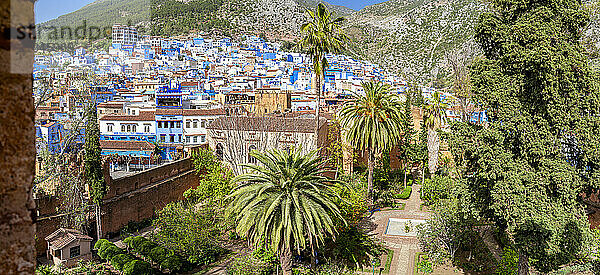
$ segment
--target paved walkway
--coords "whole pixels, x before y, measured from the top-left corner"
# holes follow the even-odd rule
[[[413,189],[410,198],[402,202],[406,204],[404,210],[385,210],[376,212],[362,225],[371,234],[383,242],[386,247],[392,249],[394,253],[393,259],[390,268],[390,275],[409,275],[413,274],[414,268],[415,255],[419,250],[417,237],[411,237],[390,235],[386,234],[386,228],[390,218],[407,219],[415,219],[424,220],[429,218],[430,213],[418,210],[422,202],[419,197],[420,185],[413,185]]]

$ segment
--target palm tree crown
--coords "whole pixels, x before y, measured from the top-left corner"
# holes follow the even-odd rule
[[[273,150],[263,153],[254,150],[250,154],[258,160],[259,165],[244,165],[252,172],[236,177],[234,181],[243,183],[230,195],[233,199],[229,208],[237,222],[236,231],[241,235],[246,237],[256,245],[264,242],[272,248],[281,252],[282,270],[291,272],[291,249],[299,250],[308,247],[313,250],[323,243],[326,236],[337,234],[334,224],[337,220],[346,223],[332,199],[335,195],[327,183],[331,180],[323,176],[323,163],[314,151],[306,155],[301,155],[301,150],[295,148],[289,151]]]
[[[353,99],[345,105],[338,114],[342,125],[347,131],[347,137],[350,143],[357,149],[367,150],[371,149],[381,152],[385,150],[389,150],[401,137],[401,127],[403,119],[402,105],[398,96],[389,92],[390,85],[379,82],[364,82],[362,85],[365,92],[365,95],[355,94]]]
[[[339,53],[343,48],[344,42],[348,40],[348,36],[342,31],[341,24],[345,19],[342,17],[335,17],[333,13],[328,10],[322,3],[319,3],[314,11],[308,10],[306,12],[310,20],[301,26],[301,31],[304,35],[298,45],[311,57],[316,75],[321,75],[325,72],[323,71],[328,65],[325,55],[329,53]]]
[[[441,94],[439,91],[435,91],[432,96],[432,97],[427,104],[425,108],[425,115],[426,117],[424,122],[426,127],[430,129],[433,129],[440,126],[445,122],[447,117],[446,114],[446,109],[448,109],[448,105],[441,96]]]

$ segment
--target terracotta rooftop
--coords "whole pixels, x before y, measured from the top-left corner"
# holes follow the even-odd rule
[[[315,128],[315,119],[297,118],[267,117],[220,117],[211,123],[207,128],[217,130],[228,130],[251,131],[278,132],[287,132],[310,133],[314,132]],[[322,118],[319,121],[319,128],[326,124],[326,119]]]
[[[117,140],[100,140],[100,146],[102,149],[125,150],[139,150],[141,149],[145,151],[153,150],[155,146],[151,143],[146,141],[137,141]]]
[[[92,241],[92,238],[84,234],[77,230],[73,229],[61,228],[46,237],[45,240],[49,242],[52,247],[56,249],[61,249],[72,242],[76,240],[85,240]]]
[[[214,115],[225,115],[226,113],[224,109],[220,108],[216,109],[156,109],[156,115],[178,115],[191,116]]]
[[[103,121],[153,121],[155,120],[154,111],[140,111],[138,115],[115,115],[109,114],[101,117],[100,120]]]

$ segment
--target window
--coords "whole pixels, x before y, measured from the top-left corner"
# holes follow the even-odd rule
[[[254,150],[256,150],[256,146],[254,145],[250,145],[248,151],[248,163],[252,163],[255,164],[257,163],[257,159],[249,154]]]
[[[183,127],[182,126],[182,122],[181,121],[177,121],[176,123],[176,127],[179,128]]]
[[[160,121],[158,121],[157,126],[157,128],[162,128],[162,122]]]
[[[121,127],[121,132],[126,132],[126,126],[122,124]]]
[[[160,142],[164,142],[163,143],[165,142],[165,137],[166,136],[162,135],[160,137]]]
[[[137,132],[136,129],[137,131],[136,127],[137,129],[137,125],[135,124],[133,125],[132,126],[132,132]]]
[[[144,132],[150,132],[150,125],[148,124],[144,124]]]
[[[190,120],[186,120],[186,128],[190,128]]]
[[[186,143],[190,143],[190,137],[188,136],[186,136]]]
[[[196,143],[198,142],[198,137],[196,136],[195,135],[193,139],[195,144]]]
[[[206,137],[207,136],[203,135],[201,137],[201,141],[203,144],[206,140]]]
[[[113,124],[111,123],[112,124],[107,124],[107,130],[108,132],[112,132],[113,130]]]
[[[127,125],[127,132],[131,132],[131,125]]]
[[[206,127],[206,120],[202,120],[201,123],[201,127],[204,128]]]
[[[172,135],[170,137],[170,142],[173,143],[175,139],[175,137],[176,136]]]
[[[54,249],[54,256],[58,258],[61,258],[61,251],[60,249],[56,249],[55,251]]]
[[[175,122],[174,121],[170,121],[170,128],[175,128]]]
[[[198,128],[198,120],[194,120],[193,124],[194,128]]]
[[[80,256],[80,246],[74,246],[76,247],[71,247],[69,253],[70,251],[70,258],[74,258]]]

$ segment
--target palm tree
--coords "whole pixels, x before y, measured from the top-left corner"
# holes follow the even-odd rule
[[[446,110],[448,107],[447,103],[442,98],[440,92],[436,91],[428,103],[425,107],[425,111],[424,126],[428,128],[427,139],[427,144],[429,157],[428,166],[430,173],[435,173],[436,169],[437,171],[440,143],[440,139],[437,131],[446,121]]]
[[[335,17],[334,14],[327,9],[324,4],[319,3],[314,11],[306,10],[307,15],[310,21],[301,26],[301,32],[303,36],[298,45],[310,58],[313,64],[313,71],[315,75],[315,89],[317,96],[316,118],[315,133],[318,133],[319,117],[319,111],[322,83],[325,71],[329,65],[325,55],[330,53],[335,54],[341,52],[344,47],[344,43],[349,40],[347,35],[343,31],[340,24],[344,21],[344,17]]]
[[[262,153],[254,150],[249,154],[258,160],[259,165],[244,165],[251,173],[244,174],[234,178],[234,182],[243,182],[230,196],[233,200],[228,207],[237,222],[236,230],[239,235],[246,237],[255,245],[265,244],[279,252],[281,266],[284,274],[291,274],[292,250],[300,250],[309,247],[314,257],[315,250],[322,244],[326,236],[333,236],[337,233],[333,223],[340,222],[346,224],[339,210],[332,199],[335,195],[327,184],[331,180],[321,175],[325,172],[323,162],[316,154],[317,150],[303,156],[300,149],[294,148],[290,150],[273,150]]]
[[[370,207],[373,203],[373,172],[376,159],[382,152],[388,151],[401,139],[401,127],[404,117],[399,97],[389,91],[390,86],[381,82],[363,82],[362,86],[365,92],[364,95],[355,94],[353,99],[344,105],[338,114],[342,126],[346,132],[346,136],[349,142],[355,149],[366,150],[368,154],[368,186],[367,195]]]

